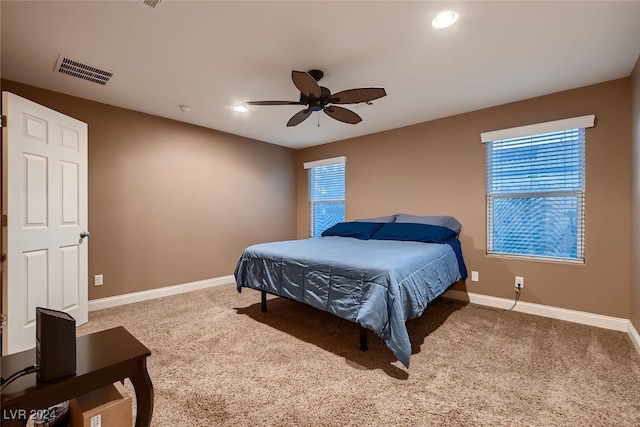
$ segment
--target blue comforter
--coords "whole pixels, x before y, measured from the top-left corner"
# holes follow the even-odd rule
[[[359,324],[380,336],[398,360],[408,368],[410,360],[411,345],[405,324],[407,320],[419,317],[430,302],[440,295],[451,285],[467,275],[461,256],[456,254],[450,244],[389,240],[365,240],[349,237],[328,236],[319,238],[258,244],[249,247],[242,253],[234,273],[239,293],[244,287],[260,290],[304,303]]]

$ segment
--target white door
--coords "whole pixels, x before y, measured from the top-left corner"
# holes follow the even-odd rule
[[[39,306],[67,312],[76,319],[76,326],[88,321],[88,241],[80,236],[88,228],[87,201],[87,125],[79,121],[8,92],[3,92],[3,114],[6,118],[2,141],[3,157],[3,213],[7,219],[3,234],[3,252],[7,253],[3,281],[3,311],[7,316],[7,326],[3,333],[3,353],[8,354],[35,347],[35,308]]]

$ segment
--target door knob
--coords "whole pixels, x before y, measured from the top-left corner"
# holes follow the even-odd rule
[[[80,238],[83,239],[86,237],[91,237],[91,233],[87,231],[82,231],[80,234]]]

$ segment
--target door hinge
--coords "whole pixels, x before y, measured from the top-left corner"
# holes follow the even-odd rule
[[[7,119],[6,115],[1,115],[0,118],[0,127],[6,127],[7,125]]]
[[[0,329],[4,329],[7,325],[7,315],[3,313],[4,314],[0,314]]]
[[[4,227],[6,227],[8,223],[7,216],[6,214],[2,214],[1,221],[1,225]]]

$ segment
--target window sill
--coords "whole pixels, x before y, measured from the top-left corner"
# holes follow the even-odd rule
[[[515,260],[540,262],[560,264],[581,265],[585,265],[585,260],[577,260],[557,258],[543,257],[538,257],[523,255],[493,254],[495,253],[485,253],[485,256],[492,258],[511,259]]]

